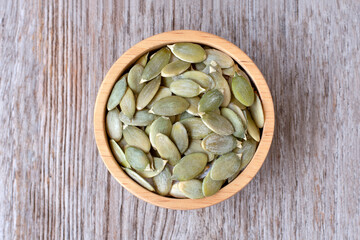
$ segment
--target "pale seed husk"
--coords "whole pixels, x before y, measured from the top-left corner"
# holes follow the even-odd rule
[[[187,131],[183,124],[181,122],[177,122],[172,126],[171,133],[171,139],[176,145],[181,154],[183,154],[186,150],[188,148],[189,142]]]
[[[157,93],[160,86],[161,80],[161,76],[159,76],[157,77],[146,84],[143,88],[139,94],[137,98],[136,106],[137,110],[141,110],[147,106],[149,104],[156,94]]]
[[[224,99],[224,95],[217,89],[212,89],[204,94],[201,98],[198,105],[198,111],[201,112],[210,112],[215,110],[220,107]]]
[[[151,178],[156,176],[157,175],[165,168],[166,164],[169,161],[156,157],[154,157],[154,170],[142,171],[137,172],[143,177],[146,178]]]
[[[172,77],[163,77],[162,80],[161,86],[162,85],[165,87],[169,88],[171,84],[174,80],[174,78]]]
[[[205,51],[200,45],[192,43],[177,43],[172,45],[168,45],[174,55],[181,60],[186,62],[195,63],[201,62],[205,60],[206,58],[206,53]]]
[[[158,133],[156,136],[155,141],[156,147],[157,145],[157,150],[160,155],[163,159],[167,159],[169,162],[169,164],[173,165],[173,166],[177,164],[181,158],[181,157],[180,153],[175,144],[171,141],[169,137],[161,133]]]
[[[214,132],[220,135],[230,135],[234,133],[234,129],[231,123],[224,117],[219,114],[213,112],[209,112],[202,115],[201,114],[201,118],[204,124],[210,129]]]
[[[142,56],[142,57],[137,60],[136,64],[140,64],[143,68],[144,67],[146,66],[149,53],[148,51],[147,53]]]
[[[234,62],[231,57],[224,53],[218,50],[214,49],[205,49],[207,56],[205,60],[204,61],[205,64],[210,64],[211,61],[215,61],[221,68],[228,68],[234,65]]]
[[[204,197],[203,193],[202,192],[202,183],[201,181],[196,179],[193,179],[191,180],[179,182],[179,187],[180,191],[182,191],[186,197],[193,199],[199,199]]]
[[[125,93],[125,94],[120,102],[120,108],[123,113],[129,118],[131,119],[135,113],[136,109],[135,97],[131,89],[129,88],[128,88]]]
[[[132,119],[129,119],[124,113],[120,112],[119,117],[119,118],[124,124],[129,125],[142,126],[146,126],[150,124],[156,119],[156,115],[153,114],[148,112],[148,110],[140,110],[142,111],[137,111],[134,115]]]
[[[150,111],[151,112],[157,115],[168,116],[174,116],[183,113],[189,107],[189,103],[183,98],[178,96],[169,96],[156,101]]]
[[[202,71],[206,66],[207,65],[201,62],[199,63],[195,63],[195,69],[198,71]]]
[[[177,182],[173,184],[169,193],[170,196],[177,198],[187,198],[183,192],[179,189],[179,182]]]
[[[211,196],[218,192],[223,184],[224,184],[225,180],[213,180],[210,176],[210,172],[209,172],[204,179],[202,183],[202,191],[205,197]]]
[[[169,88],[161,86],[160,87],[158,91],[154,97],[151,101],[147,106],[148,108],[152,108],[152,107],[156,101],[160,100],[161,99],[172,95],[172,94]]]
[[[222,107],[226,107],[230,103],[231,97],[231,91],[228,83],[224,77],[219,73],[217,72],[212,72],[214,73],[210,73],[210,75],[213,79],[215,83],[215,89],[217,89],[224,94],[224,99],[221,105]]]
[[[191,118],[195,116],[190,113],[186,111],[184,112],[180,115],[179,120],[180,121],[184,119]]]
[[[242,159],[241,167],[240,165],[240,170],[243,170],[249,163],[252,159],[256,151],[256,150],[258,143],[252,139],[248,139],[248,140],[243,142],[241,147],[238,152],[240,154],[242,154],[241,161]]]
[[[182,73],[190,67],[190,63],[179,60],[177,60],[166,65],[161,71],[161,76],[164,77],[171,77],[176,76]]]
[[[258,128],[263,128],[264,124],[264,114],[262,106],[262,104],[258,95],[259,94],[255,94],[255,100],[253,104],[251,105],[250,110],[252,116],[254,121],[256,124]]]
[[[129,163],[127,162],[125,154],[119,145],[112,139],[110,141],[110,147],[115,158],[118,162],[120,164],[124,167],[128,168],[131,167]]]
[[[144,69],[142,65],[138,64],[136,64],[130,69],[127,80],[129,86],[133,92],[133,93],[138,94],[140,93],[142,89],[145,85],[145,83],[140,83],[142,74]]]
[[[148,158],[144,152],[140,149],[132,146],[130,146],[125,149],[125,155],[127,160],[131,166],[133,168],[138,171],[150,170],[150,163]]]
[[[244,139],[245,137],[246,130],[245,126],[243,122],[240,118],[234,111],[229,108],[222,108],[221,111],[221,115],[223,116],[230,121],[233,126],[235,131],[233,134],[235,137]]]
[[[235,153],[231,152],[221,156],[217,159],[214,162],[210,172],[210,177],[214,180],[225,180],[230,177],[235,173],[237,172],[240,167],[241,163],[240,159]]]
[[[190,142],[188,149],[184,152],[184,155],[188,155],[192,153],[204,153],[208,155],[208,161],[210,162],[215,159],[215,154],[205,150],[205,149],[202,148],[201,144],[202,140],[194,139],[193,138]]]
[[[119,112],[117,108],[113,108],[115,109],[109,111],[106,116],[106,128],[108,135],[110,138],[115,140],[116,141],[120,141],[120,140],[122,136],[122,123],[119,118]]]
[[[151,147],[150,143],[149,138],[144,131],[134,126],[130,126],[128,125],[124,128],[123,133],[124,139],[125,139],[129,146],[133,146],[138,148],[142,150],[143,152],[147,153],[149,152]]]
[[[200,118],[194,117],[190,118],[182,119],[180,122],[184,125],[187,130],[188,134],[191,139],[201,139],[208,135],[211,131],[203,122]]]
[[[142,186],[148,190],[154,192],[155,190],[152,185],[143,178],[137,173],[132,170],[127,168],[123,168],[124,171],[134,180]]]
[[[190,79],[199,84],[202,88],[207,89],[211,88],[214,84],[213,80],[209,75],[204,73],[200,71],[186,71],[186,72],[178,76],[174,77],[175,78],[178,80],[181,79]]]
[[[163,171],[159,174],[153,177],[154,184],[156,192],[161,195],[168,195],[169,191],[170,192],[172,184],[171,173],[168,167],[165,167]]]
[[[175,180],[184,181],[192,179],[199,175],[204,169],[208,161],[207,155],[203,153],[193,153],[184,157],[177,163],[173,169],[173,179]]]
[[[107,110],[109,111],[115,108],[119,104],[121,100],[124,95],[127,88],[127,81],[126,81],[128,74],[125,74],[116,82],[112,90],[107,103]]]
[[[197,96],[201,93],[205,91],[205,89],[203,88],[198,84],[192,80],[188,79],[181,79],[171,83],[170,88],[171,92],[175,94],[176,95],[183,97],[193,97]]]
[[[239,76],[236,72],[235,75],[232,79],[232,91],[236,99],[242,104],[248,107],[252,105],[254,101],[254,91],[250,83],[242,76]]]
[[[169,118],[168,117],[164,117],[162,116],[155,120],[151,125],[149,133],[150,142],[154,149],[156,149],[156,144],[155,139],[157,134],[160,133],[167,135],[165,136],[170,136],[172,129],[172,124]]]
[[[256,125],[251,116],[250,112],[247,110],[245,110],[244,109],[247,120],[248,125],[247,126],[247,130],[249,134],[255,141],[259,142],[260,140],[260,133],[259,129]]]
[[[186,98],[186,99],[189,103],[190,105],[188,109],[186,111],[191,114],[195,116],[198,116],[199,114],[198,110],[198,106],[200,99],[199,97],[193,97],[191,98]]]
[[[220,155],[230,152],[237,146],[237,142],[235,137],[231,135],[223,136],[225,135],[219,135],[215,133],[211,133],[203,139],[201,145],[204,150]]]
[[[171,56],[171,52],[168,48],[164,47],[154,54],[154,55],[149,61],[146,65],[142,74],[141,80],[140,83],[149,81],[153,79],[159,75],[161,71],[169,62]]]

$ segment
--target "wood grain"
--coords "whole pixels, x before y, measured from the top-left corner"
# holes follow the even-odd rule
[[[360,132],[359,90],[360,67],[360,4],[357,0],[335,1],[240,1],[164,1],[109,1],[10,1],[0,0],[0,124],[0,207],[0,239],[158,239],[215,238],[228,239],[244,238],[255,239],[357,239],[360,234]],[[96,148],[92,123],[94,102],[102,80],[114,61],[133,45],[149,36],[174,29],[194,29],[216,34],[236,44],[255,61],[268,83],[274,99],[276,114],[276,133],[270,153],[259,173],[240,193],[218,205],[196,211],[178,211],[162,209],[139,200],[120,186],[110,175],[101,160]]]

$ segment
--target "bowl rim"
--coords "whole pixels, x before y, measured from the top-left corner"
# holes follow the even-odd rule
[[[96,143],[102,159],[108,170],[115,179],[127,190],[137,197],[149,203],[162,207],[170,209],[183,210],[197,209],[212,206],[233,196],[248,184],[255,176],[260,169],[269,151],[273,137],[275,123],[274,108],[271,93],[265,79],[255,64],[242,50],[232,43],[218,36],[206,32],[191,30],[175,30],[154,35],[141,41],[133,46],[122,55],[112,66],[104,78],[98,92],[94,110],[94,131]],[[147,52],[178,42],[190,42],[202,44],[212,47],[224,52],[233,58],[247,73],[256,87],[262,101],[265,118],[262,135],[257,149],[253,158],[239,176],[214,195],[200,199],[179,199],[161,196],[145,189],[129,177],[121,168],[113,156],[107,138],[105,124],[106,104],[113,86],[120,76],[140,57]]]

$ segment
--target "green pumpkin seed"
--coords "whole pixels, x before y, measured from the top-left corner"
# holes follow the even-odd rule
[[[161,76],[164,77],[171,77],[176,76],[182,73],[190,67],[190,63],[179,60],[177,60],[166,65],[161,71]]]
[[[131,89],[135,94],[139,94],[144,86],[145,86],[145,83],[140,83],[142,74],[144,69],[142,65],[138,64],[136,64],[130,69],[127,80],[128,82],[128,84]]]
[[[170,139],[169,137],[161,133],[159,133],[156,135],[155,142],[156,147],[157,145],[157,150],[160,155],[163,159],[167,159],[172,166],[176,165],[181,158],[179,151],[176,146]]]
[[[164,47],[154,54],[154,55],[149,61],[146,65],[142,74],[141,80],[140,83],[146,82],[151,80],[158,76],[163,68],[168,64],[171,56],[171,52],[168,48]]]
[[[171,54],[171,57],[169,62],[171,62],[169,63],[177,61],[181,60],[179,59],[173,54]]]
[[[146,153],[146,154],[149,160],[150,166],[150,170],[155,170],[154,159],[151,153],[150,152]]]
[[[144,126],[146,126],[150,124],[155,120],[156,116],[156,115],[153,114],[148,112],[148,110],[142,110],[136,112],[132,119],[128,118],[124,113],[120,112],[119,117],[122,122],[127,125]]]
[[[170,88],[171,92],[179,96],[186,97],[193,97],[197,96],[201,93],[205,91],[205,89],[195,82],[189,79],[180,79],[182,80],[178,80],[171,83]]]
[[[215,133],[211,133],[203,139],[201,145],[204,150],[220,155],[230,152],[237,146],[237,143],[236,138],[231,135],[223,136],[224,135],[219,135]]]
[[[259,128],[263,128],[264,124],[264,114],[261,102],[259,97],[258,94],[255,94],[255,100],[253,104],[251,105],[250,110],[252,116],[254,121],[255,121],[257,127]]]
[[[189,143],[187,131],[183,124],[181,122],[177,122],[172,126],[171,133],[171,138],[172,140],[176,145],[181,154],[183,154],[186,150],[188,147]]]
[[[162,80],[161,86],[162,85],[165,87],[169,88],[171,84],[174,80],[173,77],[163,77]]]
[[[195,69],[199,71],[202,71],[206,66],[207,65],[201,62],[200,63],[196,63],[195,65]]]
[[[131,119],[135,113],[136,108],[135,103],[135,98],[133,93],[131,89],[129,87],[125,93],[125,94],[120,102],[120,107],[122,111],[127,117]]]
[[[189,104],[184,98],[177,96],[169,96],[156,101],[150,111],[152,113],[157,114],[155,115],[170,116],[174,116],[180,114],[186,110],[189,106]]]
[[[235,72],[240,76],[243,76],[250,84],[250,79],[246,73],[242,70],[240,69],[238,65],[234,65]]]
[[[126,126],[123,131],[124,138],[128,144],[128,145],[136,147],[140,149],[146,153],[148,153],[150,150],[151,145],[150,144],[149,138],[144,131],[134,126]]]
[[[160,173],[161,172],[162,172],[166,165],[166,163],[169,161],[165,160],[161,159],[162,158],[155,157],[154,160],[154,170],[140,171],[138,172],[142,177],[146,178],[150,178],[154,177]]]
[[[242,143],[242,147],[238,150],[240,150],[239,153],[242,154],[241,161],[242,159],[242,162],[240,168],[242,170],[247,166],[252,159],[255,154],[258,143],[252,139],[248,139],[248,140]]]
[[[204,197],[203,193],[202,192],[202,183],[201,181],[196,179],[193,179],[191,180],[179,182],[179,187],[180,191],[182,191],[186,197],[193,199],[199,199]]]
[[[183,192],[179,189],[179,182],[177,182],[173,184],[169,193],[169,195],[174,197],[177,198],[187,198]]]
[[[222,108],[221,111],[221,115],[223,116],[230,121],[233,126],[235,130],[235,131],[233,134],[235,137],[244,139],[245,137],[246,129],[242,121],[238,115],[232,110],[229,108]]]
[[[136,62],[136,64],[140,64],[143,68],[144,67],[146,66],[149,53],[144,54],[141,58],[139,58]]]
[[[170,136],[172,128],[172,124],[169,118],[167,117],[160,117],[154,121],[151,125],[149,135],[150,141],[154,149],[156,149],[155,139],[157,134],[160,133]]]
[[[173,169],[173,178],[180,181],[183,181],[192,179],[199,175],[204,169],[208,161],[207,155],[203,153],[192,153],[182,158],[179,162]]]
[[[242,171],[241,166],[232,176],[227,179],[228,183],[232,182],[233,180],[237,178],[237,177],[241,171],[241,169]],[[240,159],[241,159],[241,154],[237,154]],[[242,159],[241,162],[242,164]]]
[[[259,129],[256,125],[251,116],[250,112],[247,110],[245,110],[245,113],[247,120],[248,123],[247,128],[249,134],[255,141],[259,142],[260,140],[260,133]]]
[[[211,61],[209,65],[210,65],[210,67],[214,68],[216,72],[221,73],[219,74],[223,74],[222,69],[218,64],[216,61]],[[210,72],[214,72],[214,71],[210,69]]]
[[[188,79],[192,80],[200,85],[202,88],[207,89],[211,88],[214,84],[213,79],[208,75],[200,71],[188,71],[178,76],[174,77],[175,78],[178,80],[181,79]]]
[[[215,61],[216,63],[220,65],[221,68],[228,68],[234,65],[234,62],[231,57],[220,51],[215,49],[205,49],[207,56],[205,60],[204,61],[205,64],[210,64],[211,61]]]
[[[122,136],[122,124],[119,118],[119,112],[117,108],[114,108],[114,109],[108,112],[106,116],[106,128],[108,136],[116,141],[120,141],[120,140]]]
[[[197,176],[196,178],[202,180],[200,179],[204,179],[208,173],[209,173],[211,169],[210,165],[206,165],[202,173]]]
[[[238,116],[242,122],[245,128],[247,128],[247,120],[245,115],[244,114],[243,110],[241,110],[241,108],[231,102],[228,106],[228,108],[235,112]]]
[[[247,109],[245,108],[247,107],[242,104],[232,95],[230,103],[231,103],[237,106],[242,110]]]
[[[144,152],[140,149],[135,147],[130,146],[125,149],[125,155],[127,160],[132,167],[133,168],[138,171],[141,171],[150,170],[150,163],[148,158]]]
[[[231,123],[224,117],[214,112],[210,112],[202,115],[201,118],[204,124],[210,129],[214,132],[220,135],[230,135],[234,133],[234,129]]]
[[[137,101],[136,106],[137,110],[141,110],[147,106],[149,104],[156,94],[157,93],[160,86],[161,80],[161,76],[159,76],[152,80],[146,84],[139,94],[137,98]]]
[[[224,99],[221,105],[222,107],[226,107],[230,103],[231,97],[231,91],[228,83],[224,77],[219,73],[217,72],[212,72],[214,73],[210,73],[210,75],[213,79],[215,83],[215,89],[218,89],[222,94],[223,92]]]
[[[185,127],[187,130],[188,134],[191,139],[201,139],[208,135],[211,131],[203,122],[200,118],[194,117],[190,118],[187,118],[180,121]]]
[[[242,76],[239,76],[236,72],[235,75],[232,79],[232,91],[236,99],[241,103],[246,106],[250,106],[253,104],[254,100],[254,91],[250,83]]]
[[[214,161],[213,165],[210,172],[211,175],[210,175],[213,180],[225,180],[230,177],[235,173],[237,172],[240,167],[241,163],[240,159],[235,153],[231,152],[226,154],[225,154],[220,157]]]
[[[200,45],[192,43],[177,43],[172,45],[168,45],[174,55],[181,60],[186,62],[195,63],[201,62],[205,60],[206,58],[206,53],[205,51]]]
[[[138,183],[145,188],[150,191],[152,191],[154,192],[155,190],[151,184],[144,179],[137,173],[133,171],[132,170],[127,168],[123,168],[124,171],[134,180]]]
[[[150,129],[151,125],[147,125],[149,126],[146,126],[144,132],[145,130],[145,132],[149,137],[150,131]]]
[[[127,88],[127,81],[126,83],[127,75],[129,74],[125,74],[116,82],[112,90],[107,103],[107,110],[109,111],[113,109],[119,104],[121,100],[124,95]]]
[[[110,141],[110,147],[115,158],[118,162],[120,164],[124,167],[128,168],[131,167],[129,163],[128,163],[126,159],[125,154],[118,144],[112,139]]]
[[[171,173],[167,166],[165,167],[163,171],[159,174],[154,177],[153,178],[155,189],[158,194],[163,195],[163,196],[168,194],[170,192],[172,184],[171,175]]]
[[[199,97],[193,97],[191,98],[186,98],[186,99],[189,103],[190,105],[188,109],[186,111],[191,114],[195,116],[196,116],[200,115],[198,113],[198,106],[200,99]]]
[[[181,120],[194,117],[195,116],[191,114],[185,111],[186,112],[183,112],[180,116],[179,121],[181,121]]]
[[[224,99],[224,97],[222,93],[217,89],[213,89],[205,93],[201,98],[198,105],[198,111],[201,112],[210,112],[215,110],[220,107]]]
[[[231,66],[231,67],[223,69],[222,70],[223,75],[225,75],[233,77],[235,73],[235,69],[234,66]]]
[[[151,101],[147,106],[148,108],[152,108],[155,102],[161,99],[172,95],[172,94],[169,88],[161,86],[160,87],[158,91],[154,97]]]
[[[204,179],[202,183],[202,191],[205,197],[211,196],[218,192],[223,184],[224,184],[225,180],[213,180],[210,176],[210,172],[209,172]]]
[[[192,153],[204,153],[208,155],[208,161],[210,162],[215,159],[215,154],[210,152],[203,149],[201,145],[202,141],[203,140],[192,139],[194,140],[191,140],[188,148],[184,153],[184,155],[188,155]]]

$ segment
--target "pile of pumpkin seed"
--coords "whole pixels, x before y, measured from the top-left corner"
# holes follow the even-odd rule
[[[197,199],[212,195],[219,191],[221,187],[235,179],[251,160],[255,153],[264,123],[264,115],[260,98],[253,88],[249,78],[228,55],[218,50],[192,43],[178,43],[162,48],[154,53],[143,56],[115,83],[107,103],[106,125],[110,146],[115,158],[129,176],[144,188],[164,196]]]

